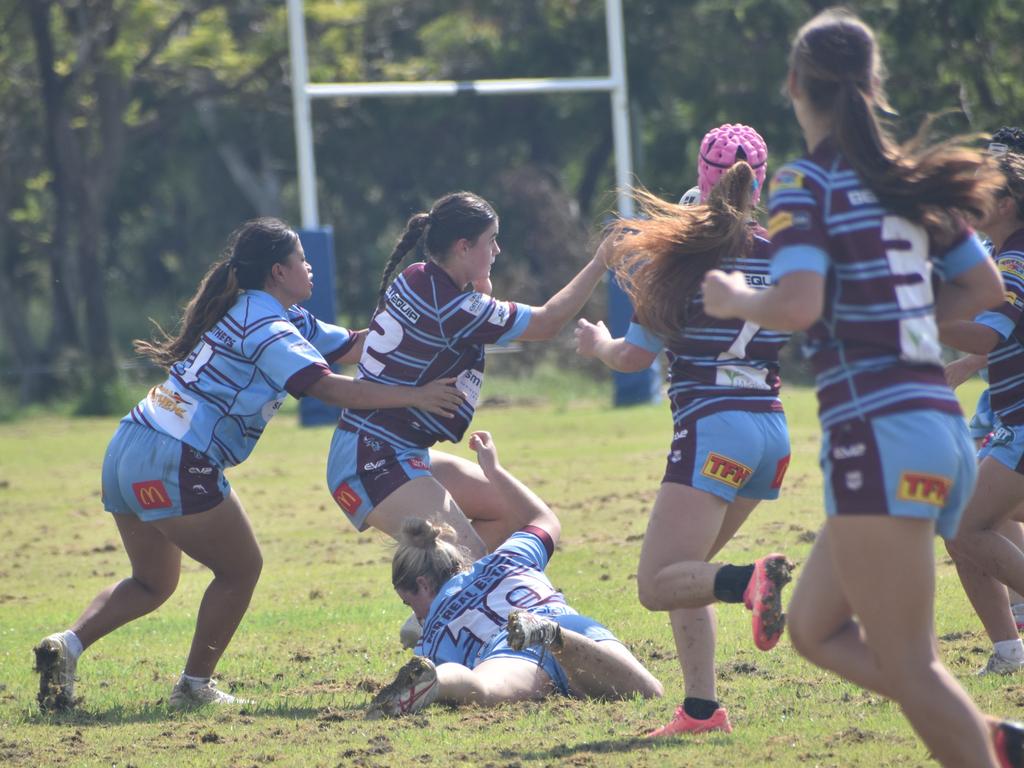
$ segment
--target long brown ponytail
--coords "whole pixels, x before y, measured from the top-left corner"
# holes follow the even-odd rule
[[[410,218],[403,233],[386,263],[379,288],[377,310],[382,307],[394,271],[414,247],[419,247],[425,255],[439,262],[443,262],[451,246],[461,238],[474,242],[498,216],[493,208],[486,200],[471,192],[462,191],[444,195],[434,202],[429,212],[417,213]]]
[[[671,338],[688,324],[688,307],[706,272],[719,266],[725,256],[741,256],[749,251],[752,241],[751,222],[755,175],[750,165],[741,161],[733,165],[715,185],[707,202],[692,206],[684,206],[666,202],[644,190],[633,191],[640,206],[642,218],[620,220],[614,225],[611,236],[615,238],[610,266],[623,289],[631,299],[639,322],[660,337]]]
[[[873,31],[846,9],[834,8],[821,12],[802,27],[793,42],[789,59],[790,69],[816,112],[832,117],[832,134],[841,153],[886,209],[923,225],[938,245],[947,243],[960,227],[959,219],[965,215],[980,218],[986,213],[999,180],[982,153],[960,146],[955,140],[927,146],[924,138],[928,122],[913,141],[903,145],[897,144],[875,114],[878,109],[891,113],[883,88],[884,71]]]
[[[196,292],[185,307],[176,336],[169,335],[155,322],[158,338],[152,341],[134,340],[133,345],[136,352],[167,368],[188,356],[203,334],[220,321],[235,302],[242,290],[262,289],[274,264],[284,262],[295,250],[299,242],[297,234],[281,220],[267,217],[247,221],[232,233],[219,260],[212,265],[202,279]]]

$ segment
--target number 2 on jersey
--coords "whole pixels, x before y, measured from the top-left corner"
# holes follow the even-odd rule
[[[360,366],[368,373],[372,375],[379,375],[386,366],[386,361],[382,357],[398,348],[404,336],[404,331],[399,321],[385,310],[377,314],[374,319],[367,337],[360,362]]]

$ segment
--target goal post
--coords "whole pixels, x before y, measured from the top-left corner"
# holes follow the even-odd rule
[[[633,181],[633,175],[622,7],[622,0],[604,0],[609,74],[605,77],[534,78],[389,82],[309,83],[308,56],[302,0],[288,0],[287,15],[288,20],[294,124],[302,230],[315,233],[330,229],[321,226],[319,219],[311,113],[312,99],[335,98],[447,97],[469,94],[480,96],[596,92],[607,92],[610,96],[618,212],[627,217],[634,215],[633,201],[628,191]],[[621,405],[651,401],[658,390],[657,365],[645,371],[630,374],[614,373],[615,403]],[[623,300],[628,308],[629,302],[614,280],[609,280],[609,326],[614,336],[625,335],[631,312],[623,313]],[[327,307],[332,316],[322,319],[332,322],[334,286],[318,280],[314,290],[328,291],[332,298],[318,303],[322,308]]]

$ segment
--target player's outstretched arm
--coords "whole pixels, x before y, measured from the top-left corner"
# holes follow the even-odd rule
[[[336,374],[332,374],[321,378],[307,389],[305,393],[327,403],[345,408],[364,409],[376,409],[414,407],[439,416],[452,416],[464,401],[464,396],[454,386],[455,378],[438,379],[419,387],[385,385]]]
[[[551,536],[553,543],[557,544],[560,536],[560,522],[556,515],[544,501],[508,471],[500,463],[496,447],[490,433],[483,431],[477,431],[470,434],[469,447],[476,452],[478,462],[485,476],[496,488],[501,495],[511,500],[510,506],[520,514],[520,519],[515,527],[520,528],[527,525],[534,525],[544,530]]]
[[[570,282],[547,301],[543,306],[531,308],[530,321],[519,339],[529,341],[550,339],[557,335],[568,322],[580,312],[607,271],[607,259],[610,252],[610,247],[607,238],[597,250],[593,258],[587,264]]]
[[[657,356],[657,352],[652,352],[629,342],[624,338],[613,338],[603,322],[592,323],[582,318],[577,321],[574,333],[577,353],[583,357],[591,357],[599,360],[612,370],[623,372],[635,372],[649,368]]]

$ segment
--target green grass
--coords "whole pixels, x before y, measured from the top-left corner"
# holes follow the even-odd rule
[[[357,535],[341,517],[322,480],[331,429],[299,429],[293,412],[279,415],[248,462],[229,473],[261,540],[266,566],[250,610],[219,668],[221,684],[258,703],[242,710],[172,714],[164,706],[190,642],[195,612],[210,575],[187,561],[178,591],[161,609],[98,642],[80,661],[78,693],[85,699],[74,715],[42,716],[36,710],[30,647],[47,633],[65,628],[101,588],[127,573],[127,561],[98,495],[101,454],[117,419],[77,419],[40,415],[0,426],[0,765],[165,766],[401,766],[419,764],[451,766],[763,766],[918,766],[930,762],[895,706],[802,662],[785,641],[769,655],[755,651],[749,637],[749,614],[734,605],[720,609],[719,690],[736,732],[648,745],[636,736],[667,719],[683,693],[666,616],[645,611],[636,600],[634,572],[646,519],[661,474],[671,430],[666,404],[614,410],[593,397],[580,400],[563,391],[543,404],[482,407],[474,426],[494,432],[505,464],[544,496],[563,519],[563,540],[548,572],[576,608],[607,623],[667,685],[665,700],[604,703],[560,699],[488,709],[434,707],[403,721],[365,721],[362,713],[373,689],[387,681],[407,656],[396,640],[407,611],[390,590],[387,542],[377,535]],[[785,394],[795,451],[781,500],[760,507],[723,556],[740,563],[769,549],[784,549],[799,563],[822,520],[813,393],[792,387]],[[1008,679],[976,679],[971,673],[985,661],[988,644],[939,543],[937,621],[942,657],[984,709],[1004,715],[1024,715],[1024,697]],[[970,384],[963,396],[971,405],[979,387]]]

